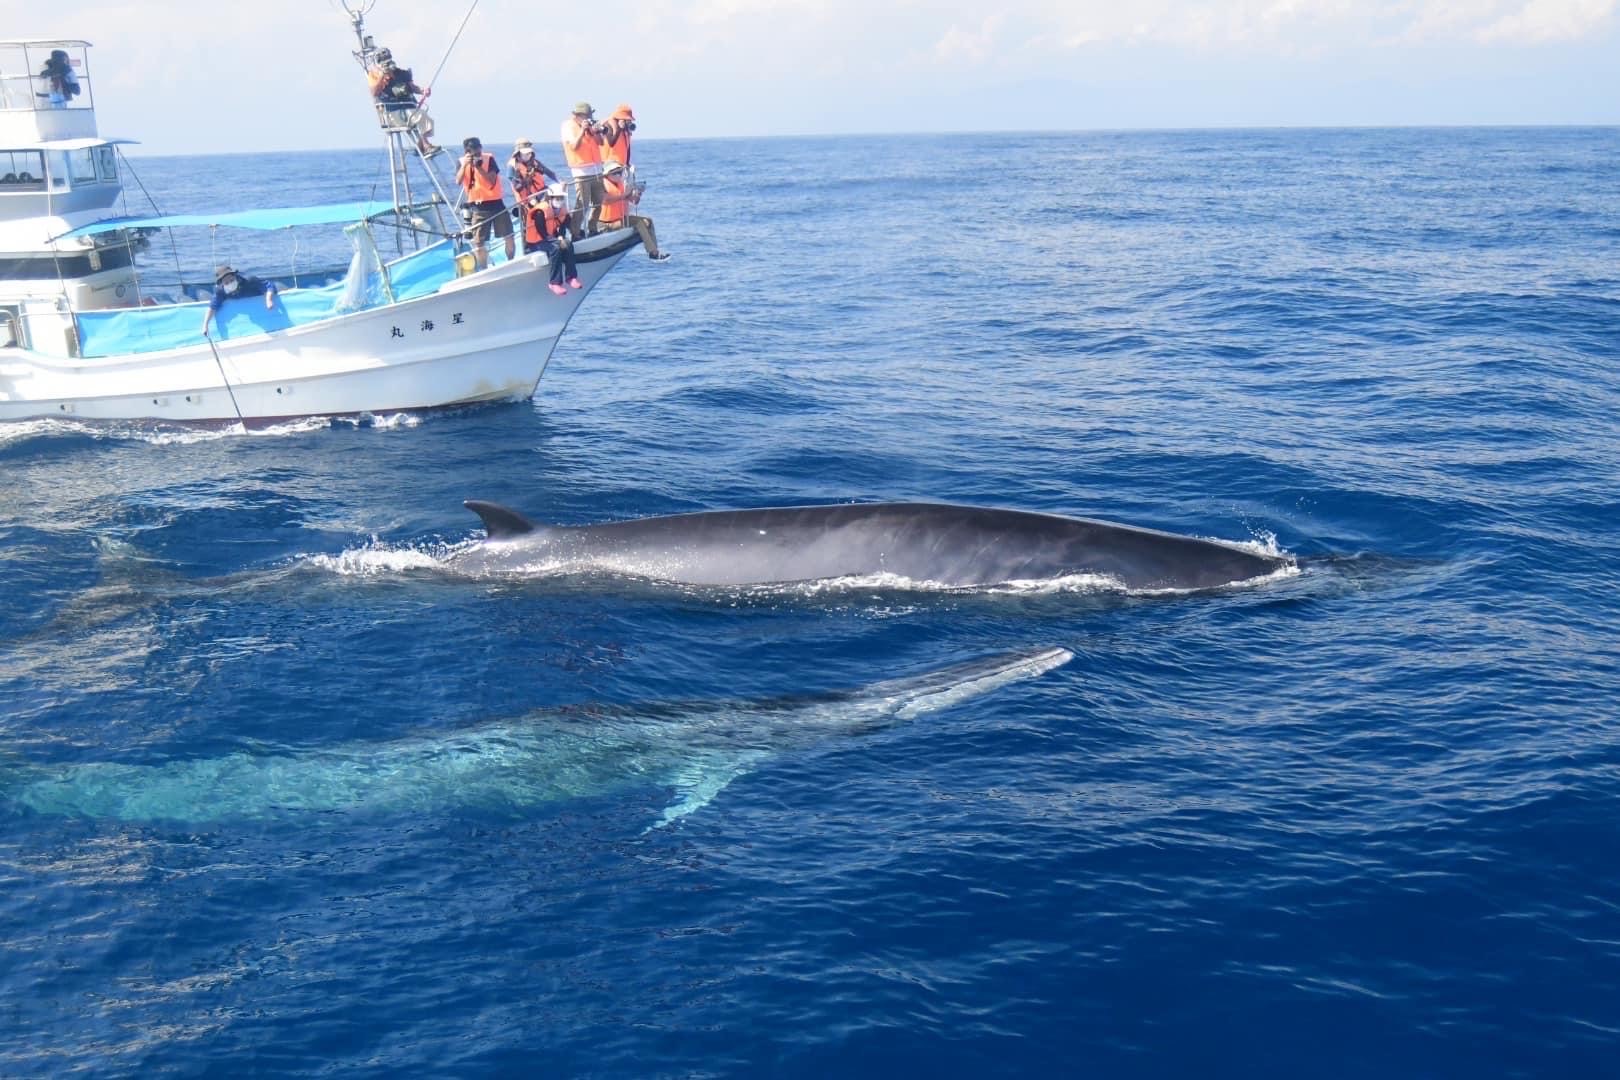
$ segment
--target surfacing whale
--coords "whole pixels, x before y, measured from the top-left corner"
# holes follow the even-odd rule
[[[428,813],[463,808],[497,812],[640,786],[668,786],[675,796],[654,825],[668,824],[710,803],[730,782],[775,755],[830,739],[888,727],[1049,671],[1073,659],[1068,649],[1051,648],[999,654],[841,693],[779,701],[654,706],[641,710],[575,710],[536,714],[520,720],[384,743],[354,744],[304,752],[275,754],[241,751],[218,757],[147,764],[91,762],[52,767],[11,766],[0,769],[0,798],[38,813],[124,821],[196,824],[332,813]]]
[[[1264,554],[1224,543],[1109,522],[1041,513],[934,503],[849,504],[688,513],[583,526],[544,526],[500,504],[469,499],[465,505],[481,517],[487,540],[453,559],[455,571],[480,575],[573,572],[608,572],[692,585],[742,586],[889,575],[917,584],[961,588],[1094,576],[1128,590],[1190,590],[1214,588],[1263,577],[1295,565],[1289,557]]]

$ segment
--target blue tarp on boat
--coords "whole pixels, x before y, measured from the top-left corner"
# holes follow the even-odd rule
[[[200,330],[207,302],[79,313],[78,330],[82,357],[98,357],[149,352],[202,344],[205,340]],[[213,334],[218,341],[245,337],[314,323],[349,313],[343,306],[347,282],[342,279],[324,287],[281,291],[273,308],[266,310],[263,296],[227,301],[215,318]],[[442,243],[400,259],[388,267],[396,302],[430,294],[455,276],[454,257],[449,244]]]
[[[391,202],[366,201],[306,207],[271,208],[242,211],[142,217],[121,217],[101,220],[72,230],[55,238],[60,239],[98,234],[128,228],[164,228],[186,226],[223,226],[259,230],[271,230],[307,225],[357,222],[395,211]]]

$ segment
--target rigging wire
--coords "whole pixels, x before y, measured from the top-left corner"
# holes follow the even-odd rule
[[[156,202],[131,164],[126,154],[118,146],[117,153],[125,169],[135,181],[157,216],[164,216],[163,212]],[[168,237],[174,262],[176,279],[181,282],[183,292],[183,274],[172,228],[164,230]],[[125,196],[127,201],[127,191]]]
[[[433,75],[427,84],[423,97],[429,94],[437,80],[478,4],[479,0],[473,0],[468,11]]]

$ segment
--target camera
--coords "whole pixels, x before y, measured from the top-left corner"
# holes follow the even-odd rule
[[[636,123],[633,121],[626,121],[622,124],[625,130],[632,133],[636,130]]]

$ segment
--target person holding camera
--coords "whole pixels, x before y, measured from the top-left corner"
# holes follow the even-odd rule
[[[570,117],[562,123],[561,140],[565,158],[573,179],[575,198],[573,216],[574,235],[588,235],[598,230],[602,197],[602,150],[599,127],[594,120],[594,110],[588,102],[582,101],[576,104]],[[587,212],[589,216],[588,228],[586,224]]]
[[[36,96],[48,99],[51,108],[65,108],[74,96],[82,92],[66,50],[56,49],[51,52],[38,77],[45,82],[49,90],[40,92]]]
[[[425,101],[431,90],[425,91],[415,83],[411,70],[398,66],[387,47],[377,49],[373,57],[374,65],[368,69],[368,82],[372,96],[382,106],[386,126],[390,128],[407,128],[415,136],[419,150],[425,156],[436,154],[440,148],[432,144],[433,121],[425,111]]]
[[[507,261],[515,257],[515,248],[511,218],[504,203],[501,173],[494,154],[484,153],[480,138],[470,137],[464,140],[464,152],[455,178],[464,191],[464,203],[461,213],[472,239],[472,249],[477,269],[485,269],[489,264],[486,243],[492,232],[503,238]]]
[[[652,220],[646,216],[630,213],[630,208],[639,202],[642,187],[634,182],[629,170],[618,161],[608,161],[604,167],[604,198],[601,214],[602,227],[607,230],[629,227],[636,231],[649,258],[655,261],[666,261],[670,256],[659,249]]]
[[[635,117],[629,104],[620,104],[606,122],[600,126],[603,163],[616,162],[628,169],[631,164],[631,138],[636,128]]]
[[[536,156],[532,139],[523,136],[516,141],[513,153],[508,162],[508,178],[512,184],[515,200],[524,200],[538,191],[543,191],[549,182],[560,183],[560,178]]]

